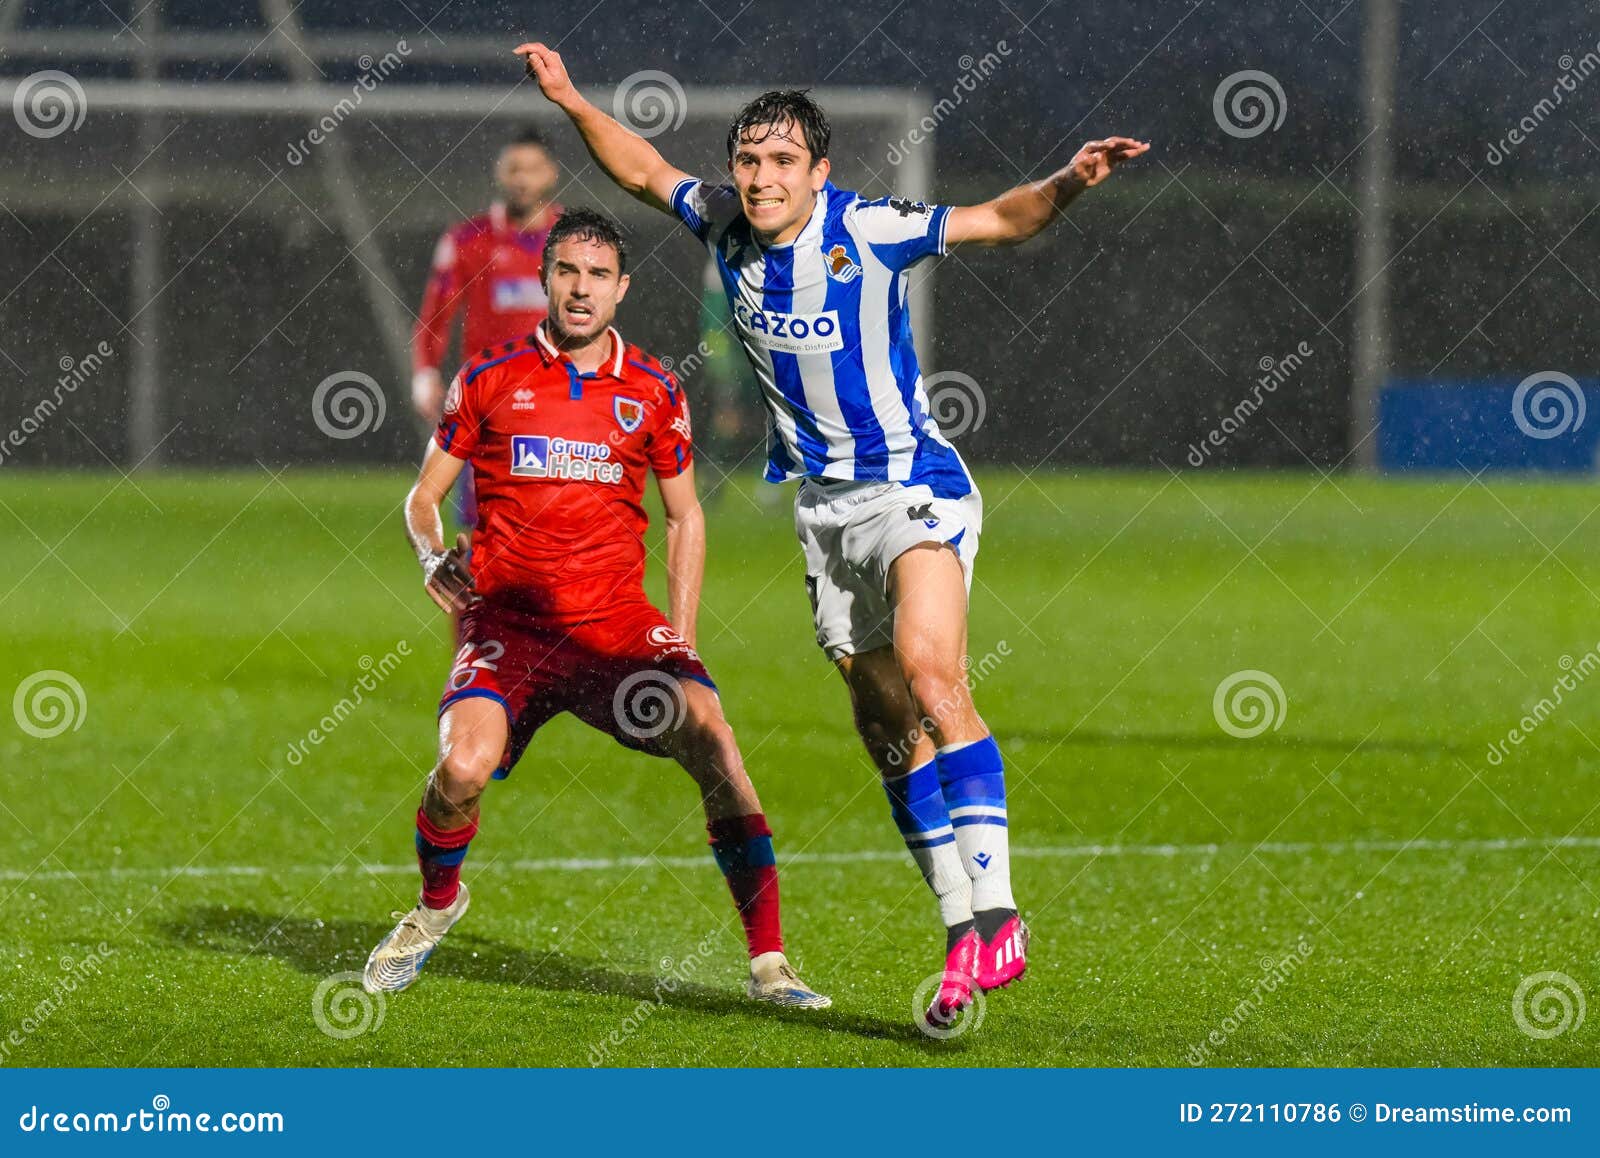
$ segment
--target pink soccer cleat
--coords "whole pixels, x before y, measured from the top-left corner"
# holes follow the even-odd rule
[[[1027,968],[1026,954],[1031,934],[1019,916],[1012,916],[1001,928],[994,939],[981,945],[978,962],[977,982],[984,991],[1005,987],[1022,976]]]
[[[955,1022],[959,1014],[972,1003],[983,943],[974,929],[961,937],[947,955],[944,972],[934,998],[924,1015],[927,1025],[937,1030],[947,1029]]]

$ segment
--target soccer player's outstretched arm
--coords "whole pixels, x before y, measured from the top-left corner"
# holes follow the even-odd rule
[[[1117,165],[1146,153],[1151,145],[1122,136],[1087,142],[1066,166],[1043,180],[1020,185],[983,204],[951,208],[946,227],[946,245],[967,244],[994,245],[1016,244],[1035,236],[1060,215],[1074,198],[1106,179]]]
[[[405,520],[407,537],[422,566],[427,594],[443,610],[451,612],[461,609],[471,601],[472,583],[467,564],[468,540],[465,534],[458,535],[455,547],[446,551],[443,541],[443,528],[439,510],[440,504],[463,469],[464,462],[430,441],[427,453],[416,483],[408,495],[405,504]]]
[[[537,80],[543,95],[565,112],[578,130],[591,156],[619,187],[652,207],[670,213],[672,191],[689,175],[667,162],[650,143],[583,98],[571,81],[559,54],[542,43],[524,43],[513,50],[524,59],[528,73]]]
[[[673,477],[657,477],[665,511],[668,584],[668,617],[673,626],[691,645],[695,647],[696,622],[703,579],[706,539],[704,514],[696,492],[692,465]]]

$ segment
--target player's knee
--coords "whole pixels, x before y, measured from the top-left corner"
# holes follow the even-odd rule
[[[690,758],[702,763],[736,748],[736,742],[732,728],[716,704],[691,701],[689,709],[676,737],[679,746]]]
[[[962,717],[970,710],[970,693],[959,667],[954,671],[946,671],[942,665],[928,665],[913,669],[908,675],[908,685],[920,716],[936,729],[957,718]]]
[[[502,752],[493,750],[492,745],[466,740],[452,745],[441,757],[435,778],[441,791],[451,802],[460,803],[481,793],[499,764]]]

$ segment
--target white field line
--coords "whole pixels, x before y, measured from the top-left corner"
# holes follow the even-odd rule
[[[1010,850],[1016,859],[1068,859],[1112,857],[1206,857],[1228,852],[1267,854],[1344,856],[1366,854],[1418,852],[1485,853],[1562,849],[1600,849],[1600,837],[1572,836],[1566,837],[1444,840],[1312,842],[1269,842],[1254,846],[1246,844],[1129,844],[1020,847]],[[268,877],[301,874],[332,875],[410,875],[419,871],[414,863],[395,864],[299,865],[204,865],[173,867],[93,868],[36,872],[0,869],[0,881],[53,881],[181,878]],[[598,872],[654,868],[696,868],[712,862],[709,853],[703,856],[505,859],[479,864],[474,872]],[[780,867],[809,864],[848,865],[881,862],[911,862],[905,850],[864,850],[844,853],[801,853],[779,859]]]

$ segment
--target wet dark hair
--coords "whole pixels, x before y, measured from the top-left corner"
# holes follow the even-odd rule
[[[618,277],[626,272],[628,256],[625,242],[620,226],[604,213],[589,208],[575,208],[564,211],[551,228],[546,238],[541,263],[543,272],[547,275],[559,242],[572,239],[598,242],[615,248],[618,256]]]
[[[772,90],[762,94],[744,106],[730,125],[727,137],[728,156],[731,161],[742,138],[748,133],[752,143],[759,143],[791,126],[800,126],[813,164],[827,156],[831,130],[826,114],[808,95],[809,90]]]
[[[521,146],[534,146],[549,151],[549,144],[544,134],[537,128],[530,124],[521,128],[505,139],[502,148],[507,148]]]

